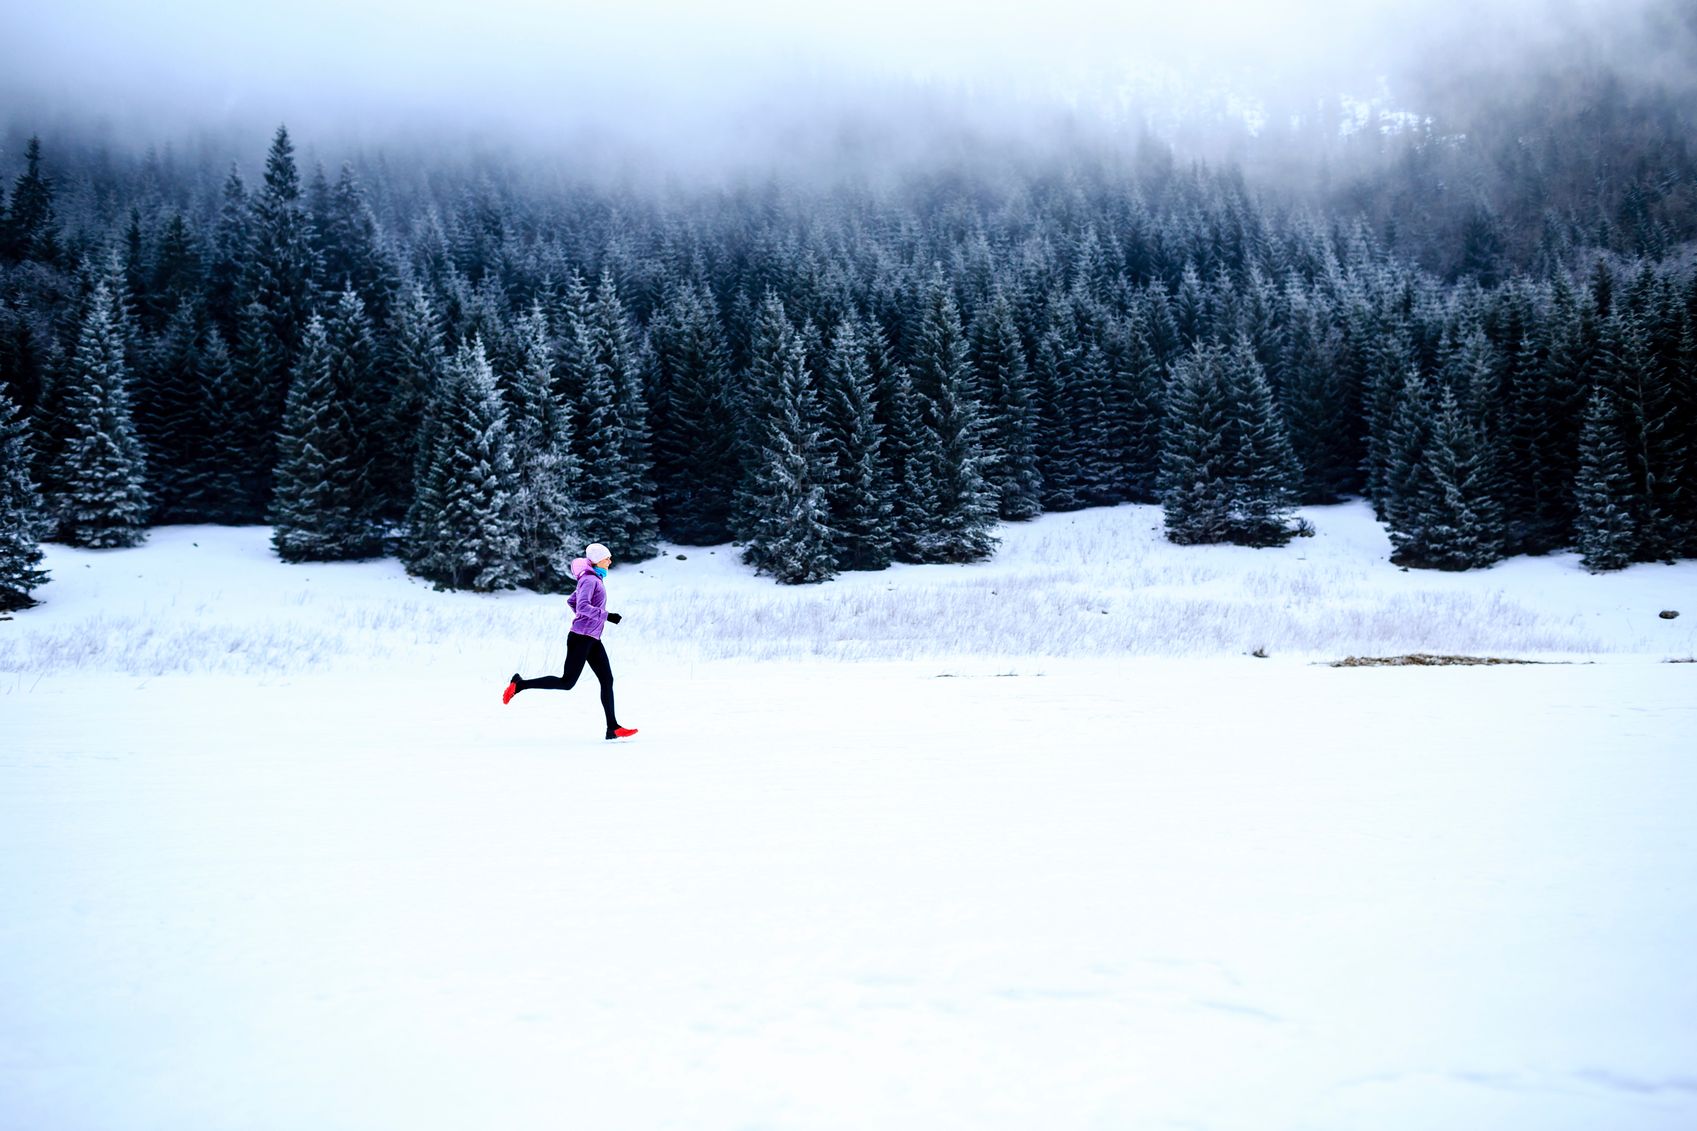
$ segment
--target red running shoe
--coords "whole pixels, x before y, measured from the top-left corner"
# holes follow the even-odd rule
[[[511,698],[519,691],[518,684],[520,679],[519,675],[515,673],[506,687],[502,696],[502,701],[504,705],[510,703]]]
[[[608,730],[605,737],[609,740],[627,738],[635,735],[639,732],[637,728],[616,727]]]

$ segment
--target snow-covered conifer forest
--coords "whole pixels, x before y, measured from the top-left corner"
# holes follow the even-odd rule
[[[326,166],[283,126],[223,161],[158,140],[120,150],[49,131],[12,147],[0,259],[0,375],[29,440],[4,473],[39,490],[38,536],[82,546],[132,546],[163,522],[272,523],[279,555],[294,562],[392,554],[443,587],[559,589],[567,549],[599,537],[627,562],[651,558],[659,538],[692,545],[737,540],[749,561],[784,583],[899,562],[974,561],[993,553],[993,521],[1123,502],[1163,502],[1174,541],[1276,545],[1293,535],[1292,507],[1365,496],[1410,567],[1476,569],[1510,556],[1578,547],[1593,570],[1697,554],[1697,283],[1691,271],[1697,167],[1675,92],[1629,94],[1594,78],[1572,107],[1529,102],[1500,109],[1520,130],[1450,135],[1443,122],[1339,143],[1350,180],[1329,192],[1259,184],[1233,165],[1199,164],[1152,138],[1132,156],[1087,152],[1032,168],[981,153],[960,169],[915,167],[879,180],[648,191],[550,181],[495,157],[466,162],[366,150]]]

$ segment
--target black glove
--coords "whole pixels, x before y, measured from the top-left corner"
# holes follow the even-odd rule
[[[614,624],[619,624],[622,619],[621,614],[617,613],[608,613],[606,617],[607,621]]]

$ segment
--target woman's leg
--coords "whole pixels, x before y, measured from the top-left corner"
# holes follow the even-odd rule
[[[598,638],[587,651],[587,664],[599,681],[601,703],[603,707],[608,731],[612,731],[618,727],[614,706],[613,675],[608,655],[602,642]]]
[[[518,690],[539,689],[570,690],[574,687],[591,655],[592,647],[601,648],[600,642],[591,637],[571,632],[568,636],[568,650],[561,677],[550,676],[527,680],[522,679],[515,681]]]

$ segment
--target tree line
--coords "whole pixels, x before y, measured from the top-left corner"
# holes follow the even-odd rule
[[[1364,221],[1255,193],[1233,169],[1180,168],[1163,152],[1047,170],[914,173],[896,188],[763,186],[665,195],[540,182],[509,168],[368,162],[302,176],[288,131],[278,129],[257,183],[167,154],[133,161],[75,150],[53,177],[35,139],[0,211],[0,591],[15,606],[41,581],[39,540],[123,547],[163,522],[270,523],[276,552],[290,562],[398,554],[413,573],[450,588],[569,587],[568,559],[592,537],[628,561],[654,556],[660,543],[739,543],[746,560],[783,583],[900,562],[974,561],[993,552],[995,522],[1119,502],[1161,502],[1173,541],[1275,545],[1302,531],[1294,507],[1364,495],[1406,565],[1464,570],[1513,554],[1577,548],[1593,570],[1697,554],[1697,283],[1673,247],[1629,260],[1591,247],[1444,279],[1402,259]]]

